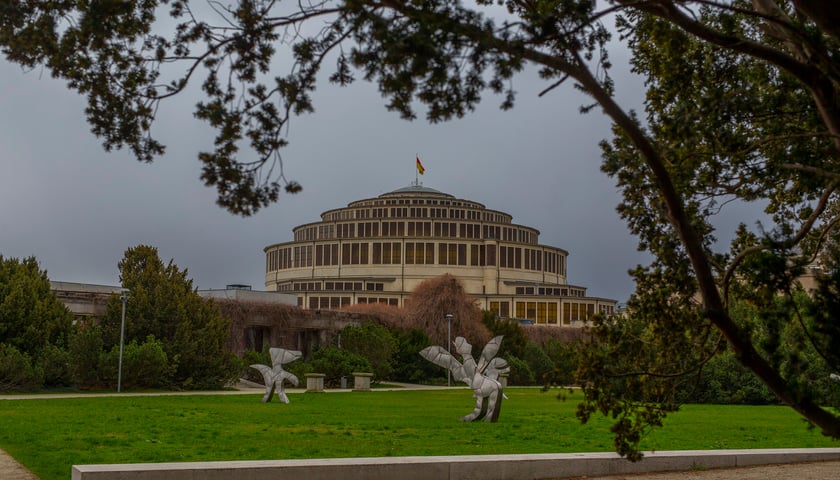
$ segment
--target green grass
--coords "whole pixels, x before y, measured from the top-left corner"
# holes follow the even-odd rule
[[[71,464],[166,462],[383,456],[502,454],[613,451],[608,421],[601,418],[582,426],[574,416],[579,394],[559,402],[553,393],[542,393],[537,389],[507,389],[499,424],[461,423],[456,420],[472,409],[471,392],[463,389],[453,390],[290,394],[291,404],[260,403],[261,394],[11,400],[0,401],[0,446],[44,480],[68,478]],[[787,407],[687,406],[667,419],[665,428],[656,430],[646,439],[643,449],[665,450],[739,448],[836,447],[840,445],[810,429]]]

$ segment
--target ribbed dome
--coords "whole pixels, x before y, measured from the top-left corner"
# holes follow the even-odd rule
[[[379,196],[380,198],[385,197],[396,195],[403,195],[408,193],[429,194],[443,196],[451,198],[455,198],[453,195],[447,194],[438,190],[420,185],[411,185],[406,187],[405,187],[383,194]]]

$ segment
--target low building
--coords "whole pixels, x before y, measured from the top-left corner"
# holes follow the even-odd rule
[[[360,323],[361,315],[348,312],[318,312],[306,311],[297,307],[295,296],[275,292],[253,291],[250,286],[234,284],[223,289],[209,290],[198,290],[198,294],[204,298],[211,299],[219,306],[221,313],[231,321],[231,330],[226,347],[240,356],[246,350],[262,351],[266,347],[281,347],[300,350],[306,355],[321,346],[329,343],[334,335],[347,325]],[[51,281],[51,288],[55,295],[73,314],[76,322],[84,324],[94,324],[105,315],[108,301],[114,296],[119,296],[123,291],[122,287],[71,282]],[[130,315],[125,321],[131,322]]]
[[[581,326],[596,313],[614,314],[616,300],[588,296],[586,287],[567,283],[566,259],[569,253],[561,248],[539,244],[539,232],[536,228],[515,224],[510,214],[421,185],[413,185],[372,198],[353,201],[345,207],[322,212],[320,221],[294,227],[292,241],[269,245],[264,250],[266,258],[265,290],[296,295],[298,306],[307,309],[336,309],[353,304],[380,303],[401,306],[414,288],[425,280],[447,273],[459,279],[468,294],[476,298],[480,308],[496,312],[500,317],[512,317],[554,326]]]

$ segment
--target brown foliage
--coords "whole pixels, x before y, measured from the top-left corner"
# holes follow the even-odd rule
[[[473,298],[467,295],[462,285],[454,276],[447,274],[424,281],[416,287],[406,302],[405,328],[419,328],[426,332],[434,345],[446,346],[447,340],[447,325],[446,314],[452,314],[451,331],[451,339],[460,336],[465,337],[472,345],[484,345],[490,338],[490,333],[482,322],[482,313]]]
[[[564,343],[568,343],[584,339],[588,339],[591,335],[588,329],[582,328],[559,328],[551,326],[541,325],[530,325],[523,328],[528,341],[544,347],[549,340],[558,340]]]
[[[247,326],[256,324],[261,325],[269,325],[275,327],[280,331],[292,331],[293,320],[301,316],[301,308],[294,306],[274,303],[250,302],[227,299],[214,299],[214,303],[218,306],[223,316],[229,319],[231,323],[231,333],[225,345],[226,350],[241,354],[245,344],[244,333]],[[271,343],[271,346],[288,346]],[[288,338],[293,338],[290,334]]]
[[[344,307],[340,310],[358,314],[369,319],[374,322],[390,329],[404,329],[406,312],[402,308],[381,303],[370,303],[366,304],[355,304]]]

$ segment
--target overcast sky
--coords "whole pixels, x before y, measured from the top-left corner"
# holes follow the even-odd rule
[[[316,113],[294,119],[289,134],[291,144],[284,152],[286,177],[301,182],[304,191],[295,195],[283,194],[278,203],[249,218],[235,217],[215,205],[216,191],[202,186],[196,152],[212,148],[210,131],[191,116],[194,97],[163,105],[154,132],[167,146],[167,153],[153,164],[141,164],[125,152],[105,152],[83,118],[84,99],[40,71],[24,72],[15,65],[0,61],[0,254],[6,257],[35,256],[52,280],[119,285],[117,264],[127,248],[143,243],[157,247],[162,259],[187,269],[199,289],[220,289],[231,283],[251,284],[256,291],[264,289],[264,246],[292,240],[292,227],[319,220],[321,212],[410,185],[415,179],[414,155],[418,153],[426,169],[422,185],[511,214],[515,223],[539,229],[539,242],[568,250],[568,283],[587,287],[589,295],[625,301],[634,288],[626,270],[645,260],[615,210],[619,197],[613,181],[600,172],[599,141],[609,137],[609,121],[598,110],[583,116],[577,109],[588,100],[568,84],[538,98],[545,85],[531,72],[517,78],[518,101],[513,111],[499,111],[500,99],[488,94],[472,116],[433,126],[422,120],[407,122],[389,112],[373,86],[361,82],[344,89],[327,85],[315,94]],[[618,94],[633,106],[644,96],[640,81],[620,76]],[[613,61],[621,65],[621,52],[613,52]]]

